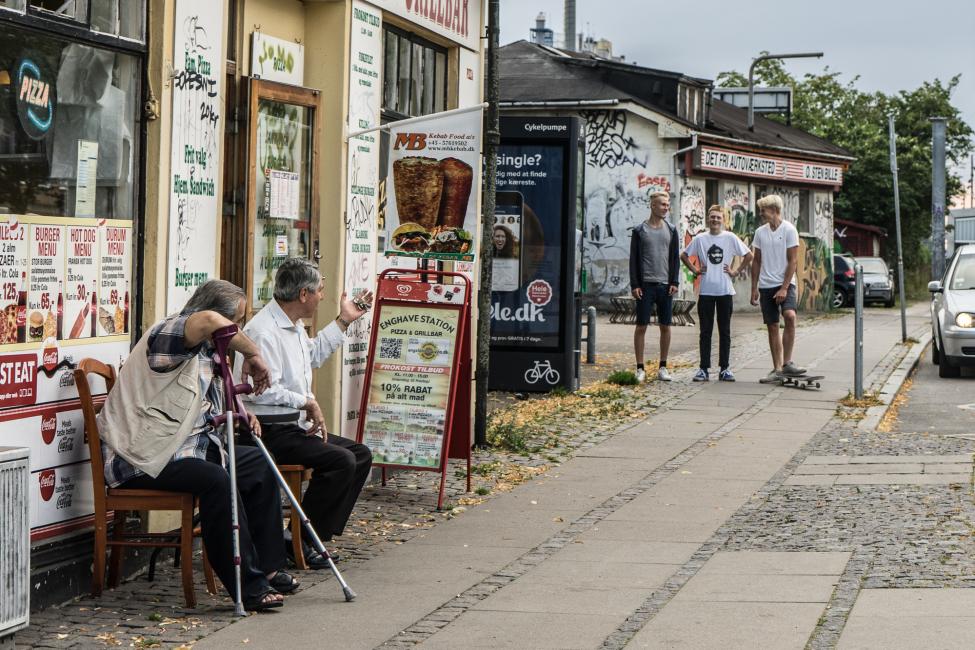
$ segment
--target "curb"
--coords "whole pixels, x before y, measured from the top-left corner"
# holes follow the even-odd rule
[[[887,379],[877,396],[883,404],[868,408],[865,416],[857,425],[857,430],[874,431],[888,411],[890,406],[904,382],[916,368],[931,339],[931,333],[928,329],[919,338],[919,342],[913,345],[897,367]]]

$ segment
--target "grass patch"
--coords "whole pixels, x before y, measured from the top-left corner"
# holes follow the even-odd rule
[[[635,373],[629,370],[617,370],[609,375],[606,380],[607,383],[618,385],[637,385],[639,382]]]
[[[488,495],[491,491],[490,487],[483,486],[479,486],[474,490],[476,494],[482,496]]]
[[[840,400],[840,404],[848,408],[859,408],[863,409],[875,406],[879,406],[884,403],[879,399],[875,393],[865,392],[862,399],[857,399],[854,397],[852,392],[849,392],[846,397]]]
[[[520,425],[514,421],[503,421],[489,424],[487,435],[488,442],[493,446],[516,452],[522,452],[527,450],[528,446],[528,439],[531,435],[531,432],[527,426]]]
[[[566,387],[562,386],[558,386],[549,392],[549,397],[566,397],[572,393]]]

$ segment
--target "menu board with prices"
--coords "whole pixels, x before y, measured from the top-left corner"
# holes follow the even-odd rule
[[[132,253],[132,225],[131,221],[32,216],[0,215],[0,307],[4,317],[0,322],[0,446],[28,447],[31,452],[31,540],[38,540],[89,525],[93,507],[89,456],[73,370],[80,359],[91,358],[119,367],[130,351],[129,312]],[[105,395],[105,383],[91,376],[93,395]]]

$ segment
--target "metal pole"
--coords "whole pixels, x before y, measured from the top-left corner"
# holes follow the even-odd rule
[[[590,306],[587,310],[587,336],[586,334],[587,353],[586,360],[587,364],[596,364],[596,330],[597,332],[596,320],[597,312],[595,306]]]
[[[947,118],[939,117],[931,118],[932,128],[932,280],[939,280],[943,277],[945,262],[945,225],[944,221],[946,188],[945,165],[945,146]]]
[[[485,161],[483,182],[484,188],[481,219],[480,276],[477,301],[478,309],[477,335],[476,344],[477,352],[475,373],[474,442],[477,447],[487,446],[487,412],[490,342],[490,307],[492,280],[493,244],[490,234],[493,230],[496,202],[497,149],[500,143],[499,103],[500,91],[498,74],[499,58],[499,12],[500,0],[488,0],[487,97],[488,105],[485,117],[484,157]]]
[[[239,531],[240,527],[239,522],[237,482],[235,451],[234,415],[233,411],[228,410],[225,415],[226,419],[225,430],[227,441],[227,447],[230,483],[231,501],[232,545],[233,550],[234,576],[236,593],[235,600],[235,616],[246,616],[242,601],[241,557]],[[182,561],[189,562],[192,558],[183,558]]]
[[[857,263],[854,265],[855,277],[855,347],[854,390],[855,398],[859,400],[863,398],[863,312],[864,308],[863,281],[863,270],[861,264]]]
[[[756,64],[764,60],[794,58],[821,58],[824,52],[815,52],[813,53],[798,53],[762,55],[754,59],[749,69],[748,80],[748,104],[747,125],[749,130],[754,130],[753,90],[753,75]]]
[[[897,250],[897,271],[899,290],[899,297],[901,317],[902,342],[906,342],[907,338],[906,317],[906,306],[904,272],[902,246],[901,223],[899,197],[897,154],[896,143],[895,120],[894,114],[889,114],[889,131],[890,165],[893,178],[894,194],[895,222]]]

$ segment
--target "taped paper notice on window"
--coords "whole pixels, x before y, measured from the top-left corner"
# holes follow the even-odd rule
[[[269,217],[273,219],[280,219],[297,220],[299,215],[300,183],[298,173],[275,170],[269,170],[270,195],[269,200]]]
[[[287,235],[277,235],[275,243],[275,256],[288,256],[288,239]]]
[[[74,216],[80,218],[91,218],[95,216],[95,208],[97,188],[98,142],[83,140],[78,140],[75,209]]]

